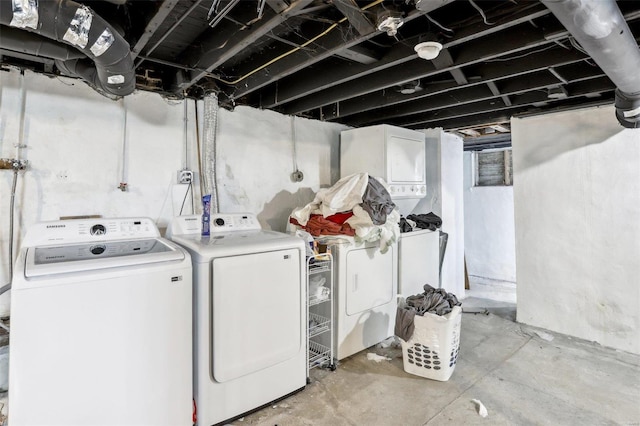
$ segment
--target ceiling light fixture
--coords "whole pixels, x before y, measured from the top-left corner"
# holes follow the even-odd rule
[[[432,60],[438,56],[443,47],[440,43],[432,41],[424,42],[415,45],[414,49],[420,58],[427,60]]]

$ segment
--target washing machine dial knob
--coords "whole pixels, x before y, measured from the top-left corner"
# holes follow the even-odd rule
[[[224,219],[220,218],[216,218],[218,219],[215,219],[215,225],[218,226],[224,226],[225,223]]]
[[[90,234],[94,236],[98,236],[105,235],[107,231],[105,226],[101,224],[94,224],[90,229]]]

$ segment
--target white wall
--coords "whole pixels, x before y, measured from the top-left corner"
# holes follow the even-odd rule
[[[185,166],[198,172],[195,131],[194,102],[188,101],[188,129],[185,146],[184,125],[184,104],[180,101],[168,101],[156,94],[141,91],[116,102],[101,96],[78,80],[60,78],[54,79],[27,72],[24,77],[25,101],[23,158],[29,160],[29,169],[19,178],[16,202],[16,235],[21,238],[32,223],[68,216],[100,215],[104,217],[147,216],[155,220],[161,229],[166,227],[171,217],[178,214],[188,185],[176,185],[176,172]],[[284,229],[288,215],[294,207],[309,203],[320,186],[329,186],[338,180],[339,134],[345,126],[296,118],[297,161],[306,178],[300,183],[293,184],[288,176],[294,170],[290,118],[276,113],[246,108],[237,108],[232,112],[220,109],[219,121],[217,177],[221,212],[247,211],[257,214],[263,226],[278,230]],[[15,158],[21,123],[21,77],[17,71],[0,73],[0,158]],[[0,286],[8,283],[8,260],[9,208],[12,172],[0,169]],[[196,172],[194,204],[196,213],[201,212],[199,177]],[[0,316],[8,314],[8,292],[0,298]],[[123,192],[117,188],[122,179],[123,169],[130,190]],[[183,214],[191,213],[191,197],[187,196]],[[124,123],[125,111],[127,124],[125,133]],[[123,156],[123,140],[126,144]]]
[[[279,231],[285,231],[288,216],[295,207],[303,206],[312,201],[316,192],[322,187],[329,187],[339,179],[339,134],[346,126],[287,116],[273,112],[238,106],[232,113],[221,109],[219,116],[217,160],[218,193],[220,201],[220,210],[226,212],[238,212],[247,211],[256,213],[263,227]],[[293,183],[290,176],[294,169],[294,154],[291,124],[292,118],[295,126],[296,158],[297,167],[304,173],[303,182]]]
[[[640,354],[640,130],[623,129],[615,119],[614,108],[610,106],[529,118],[512,120],[514,172],[514,193],[516,230],[518,321],[597,342],[603,345]]]
[[[421,200],[415,208],[413,212],[422,213],[433,212],[442,219],[442,231],[448,233],[448,241],[442,267],[441,285],[447,292],[452,292],[460,298],[464,297],[464,236],[463,161],[463,143],[461,138],[443,131],[438,128],[425,130],[426,140],[426,175],[427,193],[425,198]]]
[[[29,225],[38,221],[54,220],[66,216],[90,215],[115,216],[149,216],[163,226],[178,210],[187,186],[175,186],[176,173],[184,164],[183,103],[167,102],[155,94],[139,93],[122,101],[113,101],[103,97],[82,83],[72,79],[54,79],[27,72],[23,80],[17,71],[0,73],[0,157],[15,158],[21,125],[24,133],[21,157],[29,161],[28,171],[20,175],[16,193],[15,233],[20,241]],[[9,206],[12,171],[0,170],[0,248],[2,255],[0,278],[2,284],[8,283]],[[9,292],[2,296],[2,314],[7,315]],[[130,188],[126,193],[118,189],[123,175]],[[125,111],[127,116],[126,134],[124,123]],[[14,257],[19,248],[19,241],[14,250]],[[20,113],[24,104],[24,121]],[[22,85],[25,89],[23,102]]]
[[[471,152],[464,152],[464,224],[465,233],[464,242],[467,270],[471,280],[482,280],[482,282],[501,282],[516,283],[515,235],[514,214],[513,186],[474,187],[474,167],[473,162],[474,157]]]

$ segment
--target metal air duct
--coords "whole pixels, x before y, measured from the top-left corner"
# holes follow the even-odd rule
[[[103,19],[86,6],[69,0],[2,0],[0,4],[0,24],[32,32],[39,35],[76,48],[91,60],[74,58],[70,55],[66,58],[57,58],[56,63],[63,72],[82,78],[94,87],[109,94],[120,96],[131,94],[135,88],[135,73],[129,45],[120,34]],[[29,52],[41,56],[46,52]],[[0,41],[0,47],[3,42],[4,36]]]
[[[626,128],[640,128],[640,65],[640,50],[615,0],[541,0],[580,44],[617,87],[615,98],[616,116],[619,122]]]

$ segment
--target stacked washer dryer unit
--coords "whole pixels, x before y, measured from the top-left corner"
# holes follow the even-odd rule
[[[188,425],[192,423],[192,358],[191,339],[192,269],[189,254],[177,245],[162,238],[153,222],[147,218],[54,221],[37,224],[28,229],[16,265],[12,287],[9,407],[9,420],[12,425]]]
[[[255,215],[245,213],[241,214],[213,214],[210,219],[211,227],[210,236],[201,236],[201,217],[196,215],[175,217],[170,230],[170,238],[188,250],[192,256],[194,271],[194,388],[198,424],[207,426],[230,420],[305,388],[306,382],[306,314],[305,245],[302,239],[284,233],[262,230]]]
[[[383,178],[388,185],[390,196],[403,216],[410,215],[418,204],[427,194],[426,180],[425,133],[387,125],[373,126],[343,131],[341,135],[341,177],[354,173],[368,172],[371,176]],[[397,293],[404,296],[422,293],[425,282],[438,287],[439,277],[438,273],[439,233],[428,230],[416,230],[401,234],[398,243],[398,268]]]

